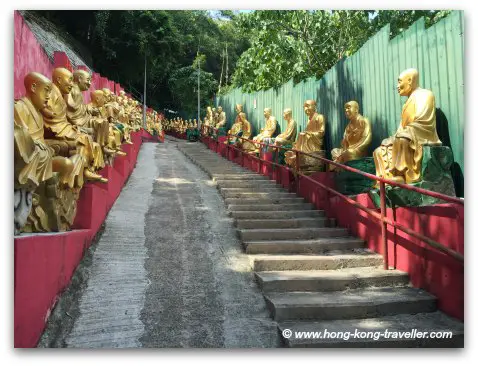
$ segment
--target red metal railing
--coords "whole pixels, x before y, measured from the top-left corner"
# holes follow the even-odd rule
[[[296,191],[299,192],[299,177],[311,182],[326,192],[327,197],[326,202],[329,202],[328,198],[330,194],[338,197],[357,208],[365,212],[373,218],[380,222],[381,226],[382,248],[384,260],[384,268],[389,270],[388,251],[388,234],[387,225],[404,232],[409,235],[454,258],[462,264],[464,264],[464,256],[456,251],[452,250],[428,237],[408,228],[397,222],[386,217],[386,197],[385,184],[398,187],[449,202],[464,206],[464,200],[458,198],[392,181],[353,168],[339,163],[334,162],[325,158],[302,152],[298,150],[285,148],[281,146],[256,142],[252,140],[241,137],[234,136],[243,142],[248,141],[260,147],[260,153],[264,146],[275,150],[275,162],[265,160],[252,154],[248,154],[236,146],[230,144],[231,135],[227,134],[227,157],[229,160],[229,150],[233,149],[241,154],[242,167],[244,164],[244,153],[259,161],[259,171],[262,172],[262,163],[265,162],[271,165],[274,171],[277,167],[281,167],[293,173],[297,181]],[[380,194],[380,213],[364,206],[345,195],[305,175],[300,172],[300,154],[321,160],[326,166],[326,171],[328,171],[329,163],[344,170],[358,174],[371,180],[379,182]],[[278,163],[279,150],[293,151],[296,155],[296,165],[295,170]],[[217,153],[219,143],[216,138],[216,145],[215,149]],[[217,129],[212,128],[212,131],[216,130],[217,134]]]

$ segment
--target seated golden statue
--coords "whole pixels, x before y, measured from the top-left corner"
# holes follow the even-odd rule
[[[278,135],[274,140],[274,144],[282,146],[287,145],[292,145],[296,138],[297,130],[297,126],[296,122],[292,118],[292,108],[288,108],[284,110],[283,115],[284,120],[287,121],[287,126],[286,131]]]
[[[55,155],[55,151],[47,145],[44,139],[43,118],[40,111],[46,106],[51,95],[52,85],[51,81],[41,74],[33,72],[27,75],[24,80],[26,96],[14,102],[14,234],[19,234],[29,219],[33,203],[35,200],[35,209],[37,200],[35,191],[41,184],[52,179],[56,172],[58,176],[58,184],[68,189],[73,188],[77,182],[73,173],[74,164],[70,159]],[[39,209],[45,229],[49,229],[47,217],[43,210]]]
[[[82,132],[86,132],[93,136],[94,141],[99,144],[102,148],[106,146],[108,141],[108,136],[109,130],[108,121],[102,118],[98,109],[84,103],[83,94],[82,92],[89,90],[91,83],[91,76],[86,70],[76,70],[73,74],[73,86],[67,98],[67,118],[70,123],[79,127]]]
[[[271,108],[265,108],[264,111],[265,123],[265,127],[260,130],[260,133],[253,138],[253,141],[259,143],[263,141],[264,139],[268,138],[272,138],[272,137],[275,132],[277,125],[277,121],[275,117],[271,115],[272,111]],[[256,148],[253,152],[258,153],[261,145],[257,144],[256,143]]]
[[[217,119],[216,128],[221,128],[226,126],[226,115],[221,106],[218,106],[217,111]]]
[[[111,92],[107,87],[102,89],[104,96],[104,106],[105,116],[108,120],[109,124],[109,134],[108,147],[114,150],[116,155],[121,156],[126,156],[126,153],[121,150],[121,143],[123,139],[123,135],[122,131],[118,128],[117,123],[117,115],[118,109],[114,101],[113,96]]]
[[[323,145],[323,140],[325,132],[325,117],[316,111],[316,100],[307,100],[304,104],[304,110],[309,119],[306,128],[306,130],[300,133],[296,142],[293,147],[293,149],[303,152],[322,157],[325,155],[322,149]],[[320,170],[322,168],[323,164],[321,160],[306,156],[301,155],[299,167],[304,173],[309,173]],[[287,151],[285,155],[285,162],[294,169],[296,166],[296,153],[292,151]]]
[[[381,145],[373,152],[377,176],[403,183],[414,183],[421,180],[421,169],[423,146],[441,146],[441,142],[438,137],[436,129],[435,97],[431,91],[420,88],[418,83],[419,79],[418,71],[414,69],[407,69],[401,73],[398,79],[398,93],[402,96],[407,96],[408,98],[402,109],[401,121],[395,135],[383,140]]]
[[[350,101],[345,104],[345,113],[346,117],[350,122],[346,127],[340,148],[334,148],[331,152],[333,161],[340,163],[344,163],[349,161],[354,160],[367,156],[367,150],[372,138],[371,127],[370,123],[368,119],[359,114],[359,104],[355,101]],[[335,166],[330,165],[330,170],[336,170]]]
[[[44,138],[46,131],[42,111],[48,107],[51,95],[55,87],[49,79],[38,73],[33,72],[24,77],[26,96],[16,101],[14,105],[15,167],[14,173],[15,191],[15,199],[27,198],[28,192],[33,193],[30,203],[34,206],[25,221],[25,210],[20,216],[15,212],[15,228],[17,232],[25,225],[23,230],[27,232],[54,231],[67,230],[72,223],[76,214],[76,202],[83,183],[85,165],[84,156],[76,151],[84,149],[79,145],[76,150],[70,152],[71,156],[58,156],[56,151],[50,146],[49,141]],[[67,151],[70,145],[64,143],[63,149]],[[15,201],[15,211],[20,202]]]
[[[116,145],[121,142],[117,133],[116,136],[110,122],[108,122],[108,144],[102,149],[105,153],[105,159],[107,164],[113,165],[115,155],[122,156],[127,155],[120,150],[120,145]],[[105,107],[105,93],[101,90],[96,90],[90,93],[91,97],[91,101],[89,105],[90,106],[99,110],[101,118],[108,120],[108,113]]]
[[[241,111],[242,112],[239,112],[236,118],[242,125],[242,136],[245,140],[246,139],[250,140],[252,135],[252,128],[250,123],[247,119],[245,113]],[[255,145],[251,142],[240,139],[238,143],[238,147],[242,148],[245,152],[250,152],[255,150],[256,149]],[[242,110],[242,105],[237,105],[236,107],[236,111]]]
[[[231,128],[228,132],[228,139],[224,141],[224,144],[236,144],[240,140],[237,138],[243,135],[243,125],[244,123],[240,116],[238,115],[235,122],[234,123],[231,127]],[[243,112],[244,116],[244,121],[245,119],[245,115]]]
[[[71,72],[64,68],[57,68],[53,70],[53,79],[51,97],[46,107],[42,109],[45,129],[45,136],[49,145],[55,149],[57,155],[67,156],[72,156],[77,153],[83,159],[72,159],[75,163],[74,173],[79,176],[82,172],[87,180],[107,182],[107,180],[94,172],[104,167],[104,159],[101,147],[93,141],[90,135],[81,132],[77,126],[70,123],[67,118],[67,107],[66,100],[73,86],[73,76]],[[76,179],[83,179],[79,177]]]

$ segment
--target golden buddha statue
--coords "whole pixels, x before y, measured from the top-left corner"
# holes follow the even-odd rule
[[[79,136],[78,140],[83,140],[76,145],[74,140],[60,140],[59,152],[68,152],[68,156],[58,156],[57,152],[51,145],[57,147],[52,140],[45,139],[46,130],[44,116],[46,109],[50,107],[50,96],[57,87],[46,77],[38,73],[33,72],[28,74],[25,79],[26,96],[15,102],[14,109],[15,155],[15,189],[35,190],[31,198],[33,207],[26,220],[16,227],[17,232],[24,223],[24,232],[59,231],[67,230],[73,222],[76,212],[76,204],[84,177],[88,177],[86,172],[86,159],[89,155],[85,153],[84,136]],[[75,150],[69,151],[71,141]],[[59,127],[60,131],[67,132],[66,128]],[[53,115],[52,111],[48,109],[48,115]]]
[[[67,118],[67,107],[66,100],[73,86],[73,76],[71,72],[64,68],[57,68],[53,70],[52,78],[53,78],[51,97],[46,107],[42,109],[45,129],[45,136],[49,145],[55,149],[57,155],[67,156],[71,156],[74,150],[82,159],[72,159],[75,163],[74,174],[78,175],[83,172],[86,179],[93,181],[107,182],[107,179],[94,172],[104,167],[104,162],[103,153],[101,147],[93,141],[90,135],[81,132],[77,126],[70,123]]]
[[[242,137],[246,139],[251,139],[252,133],[252,128],[250,122],[248,121],[245,113],[241,111],[242,109],[242,105],[236,105],[236,111],[240,111],[236,117],[236,121],[242,124]],[[251,142],[249,141],[241,140],[238,144],[238,146],[242,148],[245,152],[250,152],[255,150],[256,149],[255,145]]]
[[[278,135],[274,140],[274,144],[282,146],[287,145],[292,145],[296,138],[297,130],[297,126],[296,122],[292,118],[292,108],[286,108],[283,112],[283,117],[286,122],[287,120],[287,126],[286,131]]]
[[[272,113],[272,109],[270,108],[265,108],[264,111],[265,123],[265,127],[261,129],[259,134],[254,137],[253,141],[257,143],[263,142],[262,141],[267,138],[270,139],[275,132],[277,125],[277,121],[275,117],[271,115]],[[260,144],[256,144],[256,148],[253,153],[258,153],[261,145]]]
[[[333,161],[340,163],[344,163],[351,160],[355,160],[367,156],[367,150],[372,138],[371,126],[368,119],[359,114],[359,104],[355,101],[350,101],[345,104],[345,113],[346,117],[350,122],[346,127],[340,148],[334,148],[331,152]],[[330,170],[335,170],[335,166],[331,165]]]
[[[94,141],[99,144],[102,148],[107,145],[109,129],[108,122],[100,116],[99,110],[84,103],[83,94],[82,92],[89,90],[91,83],[91,76],[86,70],[76,70],[73,74],[73,86],[67,98],[67,118],[70,123],[79,127],[81,131],[86,132],[93,136]]]
[[[228,140],[224,140],[224,144],[236,144],[238,141],[238,137],[243,135],[243,127],[244,123],[240,116],[238,115],[234,123],[231,127],[231,128],[227,133],[229,136]],[[245,119],[245,113],[243,113],[244,117],[244,121]],[[249,123],[249,127],[250,129],[250,125]]]
[[[118,109],[113,98],[111,91],[107,88],[102,89],[104,96],[104,107],[105,115],[109,123],[109,134],[108,147],[114,150],[116,155],[121,156],[126,156],[126,153],[121,150],[121,143],[123,139],[123,134],[121,130],[117,127],[117,123]]]
[[[101,117],[108,121],[108,144],[102,149],[105,153],[105,159],[108,165],[113,165],[115,155],[123,156],[126,154],[120,150],[120,145],[117,145],[118,140],[118,135],[115,135],[110,122],[108,120],[108,113],[105,107],[105,93],[101,90],[96,90],[90,93],[91,98],[90,107],[99,110]],[[118,142],[121,143],[121,141]]]
[[[306,128],[306,130],[300,133],[296,142],[293,147],[293,149],[314,155],[322,157],[325,155],[322,149],[325,132],[325,117],[316,111],[316,100],[307,100],[304,104],[304,110],[309,119]],[[302,155],[298,166],[306,173],[320,170],[323,164],[319,159]],[[288,165],[294,168],[296,167],[296,153],[292,151],[287,151],[285,155],[285,160]]]
[[[417,69],[407,69],[400,74],[397,87],[399,95],[408,97],[402,109],[400,125],[394,135],[383,140],[381,145],[373,152],[377,176],[401,183],[414,183],[421,180],[421,167],[424,145],[433,146],[441,146],[442,144],[438,136],[436,128],[436,120],[435,99],[431,90],[419,88],[419,75]]]
[[[216,128],[220,128],[225,127],[226,123],[226,115],[221,106],[218,106],[217,111],[217,119]]]
[[[24,79],[26,96],[14,102],[14,230],[18,235],[26,224],[31,212],[33,201],[37,201],[35,192],[39,185],[52,178],[54,173],[58,173],[58,183],[67,189],[75,187],[75,176],[73,172],[74,164],[70,159],[55,155],[55,151],[49,147],[44,138],[44,124],[41,110],[45,108],[51,96],[52,82],[42,74],[31,72]],[[46,214],[41,209],[44,226],[48,228]]]

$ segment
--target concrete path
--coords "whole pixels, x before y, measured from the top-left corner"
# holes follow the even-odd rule
[[[55,346],[88,348],[141,347],[223,347],[227,348],[250,347],[279,347],[277,325],[269,316],[264,299],[255,282],[250,261],[243,252],[231,219],[227,216],[222,198],[208,176],[177,150],[175,142],[167,141],[163,144],[143,144],[136,167],[118,199],[107,217],[105,230],[91,258],[83,288],[71,297],[70,314],[63,315],[65,326],[57,332]],[[57,315],[57,323],[63,323]]]

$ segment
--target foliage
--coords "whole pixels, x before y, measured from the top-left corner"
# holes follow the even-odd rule
[[[183,11],[162,10],[148,11],[37,11],[62,28],[90,51],[94,69],[110,79],[120,83],[137,98],[142,99],[145,59],[147,66],[147,104],[155,108],[190,111],[197,98],[188,95],[193,88],[197,54],[201,53],[200,61],[205,84],[205,101],[213,91],[223,95],[237,86],[248,92],[277,87],[291,79],[297,82],[313,76],[319,78],[339,60],[356,52],[368,38],[390,22],[390,36],[394,37],[421,17],[425,17],[426,25],[430,25],[447,15],[450,11],[434,11],[362,10],[358,11],[336,10],[332,11],[316,10],[304,10],[288,11],[283,10],[242,12],[226,10],[210,11],[191,10]],[[187,87],[183,92],[175,83]],[[211,89],[214,84],[211,80],[215,80],[216,90]]]
[[[428,26],[447,15],[450,11],[372,11],[368,10],[358,11],[337,10],[331,11],[318,10],[278,11],[257,11],[237,16],[235,21],[241,31],[248,35],[251,45],[239,58],[233,78],[233,86],[242,88],[245,93],[279,86],[291,79],[297,82],[313,76],[320,78],[343,57],[349,56],[358,50],[370,37],[387,24],[391,23],[391,36],[397,35],[421,17],[425,17]]]
[[[198,72],[200,72],[199,76],[200,82],[200,102],[201,110],[200,115],[204,116],[207,105],[212,104],[212,99],[214,94],[217,89],[217,82],[212,74],[204,71],[199,71],[197,67],[192,66],[188,66],[175,70],[172,74],[169,79],[170,86],[173,96],[181,106],[186,118],[197,115]]]

